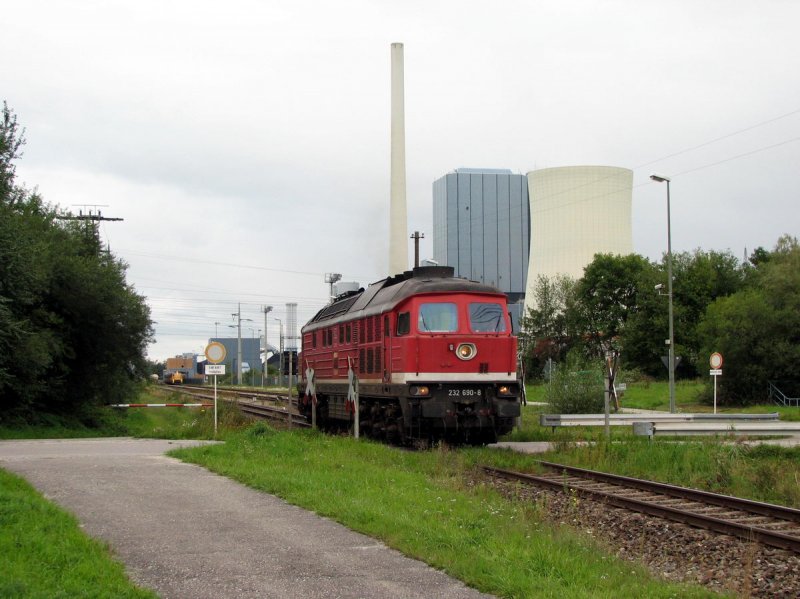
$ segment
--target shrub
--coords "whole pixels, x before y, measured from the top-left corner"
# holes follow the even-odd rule
[[[602,365],[588,362],[569,357],[566,361],[554,370],[550,384],[546,387],[545,399],[554,413],[570,414],[583,413],[597,413],[603,411],[603,374]]]

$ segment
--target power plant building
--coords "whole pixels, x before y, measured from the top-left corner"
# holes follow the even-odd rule
[[[506,169],[481,169],[459,168],[433,182],[433,258],[438,264],[452,266],[457,276],[495,286],[508,295],[510,304],[522,299],[525,294],[530,242],[528,187],[526,177]]]
[[[633,173],[630,169],[606,166],[569,166],[535,170],[527,174],[530,197],[531,250],[527,281],[526,309],[530,304],[533,288],[539,276],[567,275],[576,279],[583,277],[583,270],[598,252],[623,255],[633,253],[631,216]]]

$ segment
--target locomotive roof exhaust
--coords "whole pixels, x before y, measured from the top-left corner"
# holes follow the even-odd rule
[[[391,43],[391,156],[390,213],[389,274],[404,273],[408,268],[407,229],[405,146],[404,103],[404,52],[402,43]]]

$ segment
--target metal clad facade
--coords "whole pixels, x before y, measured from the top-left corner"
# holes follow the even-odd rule
[[[520,199],[522,194],[522,177],[509,179],[510,188],[509,193],[510,198],[509,207],[510,220],[509,224],[510,264],[510,289],[516,290],[520,289],[524,291],[524,279],[522,266],[523,258],[527,266],[527,251],[523,256],[522,242],[522,222],[521,224],[522,210]]]
[[[447,254],[440,259],[435,256],[434,259],[438,261],[440,265],[447,265],[456,266],[459,254],[458,243],[458,186],[457,177],[454,173],[446,176],[447,183],[445,192],[446,194],[446,213],[444,217],[447,233]],[[459,277],[457,267],[456,269],[456,275]]]
[[[470,221],[471,270],[469,275],[469,279],[483,282],[483,267],[484,263],[483,248],[484,227],[483,214],[483,194],[482,177],[473,175],[470,178],[470,209],[469,211]]]
[[[510,274],[510,214],[509,177],[498,177],[497,185],[498,201],[498,257],[505,256],[506,260],[498,259],[498,287],[503,291],[507,293],[510,289],[510,283],[511,279]]]
[[[455,275],[468,278],[471,278],[471,250],[469,242],[471,233],[470,212],[470,175],[466,174],[458,174],[457,198],[458,212],[458,226],[457,230],[458,248],[458,254],[457,263],[451,265],[455,267]]]
[[[494,286],[498,286],[498,222],[497,199],[497,175],[489,174],[483,176],[483,209],[484,231],[484,245],[483,268],[484,278],[483,282]]]
[[[525,291],[530,243],[529,228],[528,186],[526,177],[504,169],[457,169],[455,173],[447,174],[434,182],[433,243],[434,258],[439,264],[453,266],[456,275],[496,286],[516,301]]]

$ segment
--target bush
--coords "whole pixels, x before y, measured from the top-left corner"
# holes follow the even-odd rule
[[[603,372],[601,364],[589,363],[573,358],[569,358],[553,372],[550,384],[546,386],[545,399],[554,413],[568,414],[585,413],[598,413],[603,411],[604,398],[603,393]]]

